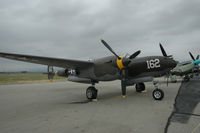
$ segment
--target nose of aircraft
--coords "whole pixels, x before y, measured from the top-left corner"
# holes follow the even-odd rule
[[[178,63],[178,61],[173,60],[175,59],[171,59],[170,58],[169,63],[171,67],[172,68],[176,67],[176,66]]]

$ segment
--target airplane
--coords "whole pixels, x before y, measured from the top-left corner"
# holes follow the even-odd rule
[[[181,63],[178,63],[176,67],[170,71],[170,75],[182,76],[180,77],[184,76],[183,80],[186,82],[188,82],[190,79],[191,78],[193,77],[193,73],[195,73],[199,72],[199,63],[200,65],[199,55],[197,55],[196,60],[190,51],[189,54],[193,61],[189,61]],[[177,81],[175,77],[170,76],[172,82],[176,82]]]
[[[153,77],[159,77],[164,75],[167,73],[177,65],[177,63],[172,57],[167,55],[162,45],[160,44],[160,48],[163,56],[156,56],[136,57],[141,53],[140,49],[128,57],[118,56],[114,51],[103,39],[100,39],[104,45],[114,56],[109,56],[93,60],[85,61],[67,59],[44,57],[38,56],[17,54],[9,53],[4,53],[0,52],[0,57],[21,61],[39,64],[46,65],[48,66],[49,79],[52,80],[55,73],[59,76],[63,76],[68,78],[68,81],[83,83],[87,83],[92,85],[87,88],[86,93],[86,97],[90,100],[97,99],[98,90],[95,88],[95,84],[101,81],[106,81],[121,80],[121,84],[122,98],[126,98],[126,87],[136,84],[136,91],[141,92],[145,90],[145,86],[144,82],[153,81]],[[154,82],[154,90],[152,93],[154,100],[162,100],[164,96],[164,92],[158,88],[157,82]],[[65,68],[62,70],[60,70],[54,73],[53,70],[53,66],[58,67]]]

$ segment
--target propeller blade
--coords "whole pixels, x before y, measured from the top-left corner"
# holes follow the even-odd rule
[[[138,56],[141,52],[139,49],[138,51],[137,51],[130,56],[129,59],[132,59]]]
[[[100,39],[102,43],[103,43],[105,47],[109,49],[118,59],[121,59],[114,51],[103,39]]]
[[[126,82],[122,80],[121,81],[122,93],[122,97],[125,98],[126,96]]]
[[[125,69],[123,69],[121,75],[121,85],[122,93],[122,97],[125,98],[126,96],[126,73]]]
[[[195,60],[195,59],[191,52],[189,52],[190,55],[193,60]]]
[[[196,60],[200,59],[199,58],[199,55],[197,55]]]
[[[161,51],[163,55],[163,56],[168,57],[161,43],[159,43]]]

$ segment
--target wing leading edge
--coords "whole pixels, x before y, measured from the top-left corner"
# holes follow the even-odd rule
[[[87,68],[93,65],[93,62],[85,61],[74,60],[68,59],[55,58],[47,57],[36,56],[28,55],[17,54],[9,53],[1,53],[0,51],[0,57],[6,58],[9,59],[21,61],[26,62],[39,64],[53,66],[65,68],[77,69],[82,68]]]

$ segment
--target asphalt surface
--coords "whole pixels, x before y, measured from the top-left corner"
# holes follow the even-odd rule
[[[161,101],[156,101],[152,98],[153,84],[151,83],[145,83],[146,87],[146,91],[142,93],[136,93],[134,87],[127,87],[127,98],[123,99],[121,97],[120,81],[116,81],[112,82],[106,82],[95,85],[99,93],[97,102],[89,102],[85,96],[85,92],[88,85],[68,82],[44,83],[23,84],[9,85],[0,85],[0,133],[42,133],[46,132],[51,133],[64,133],[68,132],[73,133],[116,133],[126,132],[135,133],[145,133],[149,132],[156,133],[164,133],[167,128],[167,132],[172,132],[181,131],[177,127],[180,125],[190,125],[188,131],[191,131],[197,128],[199,120],[198,116],[192,115],[189,119],[185,118],[180,121],[171,115],[174,110],[174,104],[176,96],[180,87],[181,83],[169,84],[167,87],[166,83],[162,83],[158,86],[165,92],[165,98]],[[191,111],[194,114],[199,114],[198,102],[196,103]],[[191,86],[194,84],[187,83]],[[198,86],[197,82],[196,86]]]
[[[200,103],[199,105],[200,99],[200,77],[196,77],[196,75],[193,79],[188,82],[184,82],[182,83],[177,96],[175,100],[174,109],[170,117],[169,118],[168,123],[166,126],[166,133],[174,133],[176,130],[176,132],[185,133],[200,133]]]

